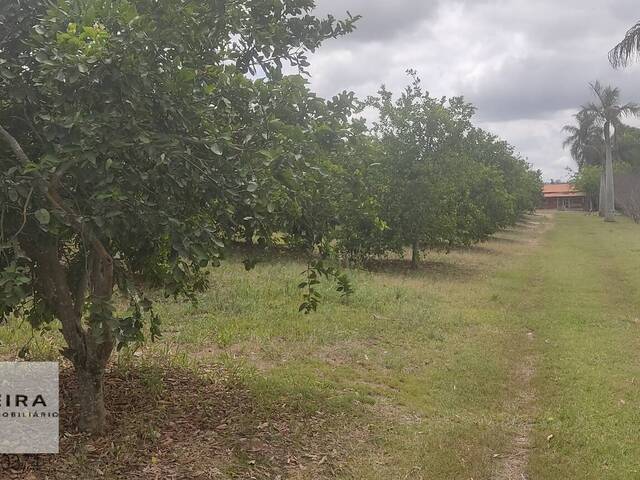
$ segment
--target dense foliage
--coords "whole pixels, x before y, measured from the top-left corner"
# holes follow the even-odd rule
[[[422,250],[451,248],[480,241],[498,230],[514,223],[523,213],[533,211],[538,205],[541,189],[539,172],[532,172],[529,165],[516,155],[511,147],[473,125],[471,121],[475,109],[462,98],[434,98],[422,89],[420,80],[414,71],[409,71],[411,82],[397,99],[383,86],[377,96],[369,98],[367,104],[376,108],[379,115],[373,129],[374,138],[380,142],[381,158],[380,174],[376,178],[382,183],[377,189],[380,193],[380,217],[386,228],[382,233],[384,241],[376,243],[378,248],[400,252],[408,245],[412,248],[412,259],[415,266]]]
[[[573,173],[571,181],[575,186],[576,190],[585,193],[587,203],[586,208],[590,211],[598,211],[600,187],[603,169],[598,165],[588,165],[584,164],[578,171]]]
[[[153,0],[3,1],[0,42],[0,123],[3,140],[0,152],[1,251],[0,256],[0,312],[20,314],[36,326],[58,318],[68,347],[64,353],[75,365],[84,398],[83,427],[99,431],[104,423],[101,376],[114,347],[142,339],[142,318],[151,305],[133,286],[132,275],[151,271],[170,294],[190,294],[207,285],[200,270],[218,260],[225,242],[236,232],[238,211],[256,212],[256,217],[269,209],[257,191],[259,174],[292,170],[301,153],[290,151],[276,158],[265,154],[259,169],[252,158],[264,139],[273,148],[292,140],[273,126],[278,108],[269,92],[283,62],[305,68],[305,52],[315,49],[322,40],[351,30],[353,21],[320,20],[308,14],[314,3],[308,0],[262,1]],[[115,315],[111,296],[116,285],[131,302],[130,311]],[[267,82],[255,82],[246,75],[259,67],[267,74]],[[157,318],[151,313],[151,336],[158,334]]]
[[[316,255],[305,270],[303,311],[314,311],[320,299],[315,287],[322,276],[334,279],[343,296],[353,292],[345,275],[332,263],[336,258],[360,261],[413,246],[415,262],[421,250],[467,245],[517,221],[520,215],[535,209],[540,195],[540,177],[506,144],[471,124],[474,108],[461,98],[435,99],[423,91],[416,76],[397,101],[385,89],[365,103],[378,109],[379,119],[372,129],[356,115],[364,105],[347,91],[328,101],[315,96],[302,75],[282,76],[282,65],[288,63],[304,72],[308,54],[324,40],[352,31],[356,17],[342,21],[311,16],[314,0],[29,0],[3,0],[0,18],[0,314],[21,316],[38,328],[59,322],[67,347],[64,352],[78,372],[82,428],[99,432],[104,426],[102,378],[113,349],[159,335],[159,321],[140,286],[152,281],[170,295],[190,296],[207,287],[206,267],[216,265],[229,244],[239,242],[264,247],[279,243]],[[112,296],[116,287],[130,302],[129,310],[116,312]]]

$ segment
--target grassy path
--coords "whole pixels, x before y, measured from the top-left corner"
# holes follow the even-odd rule
[[[404,265],[386,262],[369,272],[352,272],[357,293],[346,305],[326,287],[319,313],[303,317],[297,313],[299,262],[286,258],[272,258],[248,273],[238,263],[227,263],[212,273],[213,285],[196,306],[158,298],[165,334],[161,342],[146,346],[141,357],[125,351],[117,357],[109,385],[132,384],[130,416],[113,414],[115,428],[99,448],[82,439],[63,438],[63,454],[45,469],[50,478],[94,478],[96,470],[105,473],[100,478],[123,478],[114,466],[126,464],[127,478],[170,477],[211,478],[495,480],[640,479],[640,227],[624,219],[612,225],[581,214],[560,213],[551,217],[537,215],[486,243],[466,250],[430,255],[419,271],[407,271]],[[0,355],[6,356],[29,339],[30,331],[0,326]],[[33,358],[56,358],[59,339],[53,334],[37,335],[31,343]],[[182,414],[194,408],[172,390],[192,383],[194,392],[210,392],[191,399],[205,415],[196,421]],[[139,404],[145,405],[145,422],[135,422]],[[208,374],[215,383],[201,383]]]
[[[522,263],[499,273],[495,287],[504,292],[509,325],[528,330],[530,342],[526,346],[515,336],[513,342],[522,353],[514,356],[513,384],[521,391],[514,393],[516,410],[511,412],[514,426],[513,439],[516,448],[509,452],[506,469],[498,469],[495,478],[555,479],[560,478],[603,479],[631,479],[640,477],[640,449],[637,439],[640,422],[639,353],[640,341],[639,299],[640,279],[640,236],[637,226],[624,219],[613,225],[605,225],[598,218],[575,214],[559,214],[554,217],[553,228],[544,236],[538,249]],[[527,372],[524,382],[518,368]],[[527,439],[520,436],[525,430]]]
[[[541,300],[538,311],[529,311],[523,317],[536,332],[536,350],[539,356],[539,368],[533,384],[538,398],[529,468],[531,478],[631,479],[640,477],[640,445],[637,440],[640,423],[639,353],[640,341],[639,298],[640,279],[640,238],[638,226],[624,220],[612,225],[605,225],[597,219],[578,215],[558,215],[555,228],[549,233],[544,258],[531,259],[521,273],[532,278],[539,278],[533,293]]]

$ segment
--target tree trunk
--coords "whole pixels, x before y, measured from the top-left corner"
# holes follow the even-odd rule
[[[412,253],[411,266],[414,270],[418,267],[420,254],[419,253],[419,244],[417,240],[413,240],[415,241],[412,244]]]
[[[103,252],[94,253],[86,277],[89,281],[79,280],[77,292],[69,286],[69,277],[59,257],[57,244],[39,246],[25,240],[20,243],[32,259],[36,260],[37,280],[37,288],[62,324],[62,333],[68,347],[62,353],[73,363],[78,381],[77,400],[80,406],[79,429],[94,434],[101,434],[105,426],[105,408],[103,394],[103,382],[104,372],[114,346],[114,341],[112,332],[110,302],[113,289],[113,259]],[[83,325],[83,306],[86,299],[86,287],[88,286],[93,306],[89,329]]]
[[[255,234],[254,229],[248,226],[245,226],[244,233],[245,240],[245,244],[248,246],[253,246],[253,242],[254,234]]]
[[[111,301],[113,292],[113,259],[103,250],[95,249],[92,258],[90,272],[90,292],[94,306],[90,320],[90,327],[85,333],[86,354],[83,363],[75,363],[79,387],[79,396],[81,412],[79,426],[81,430],[95,434],[103,433],[105,425],[105,410],[103,390],[103,383],[104,373],[115,344],[112,331]]]
[[[102,433],[105,423],[105,410],[103,392],[103,381],[104,371],[114,346],[112,326],[111,301],[114,282],[113,260],[98,236],[80,220],[80,215],[67,205],[57,189],[62,174],[59,170],[48,183],[43,180],[36,181],[38,188],[43,190],[56,215],[62,218],[82,238],[84,247],[90,246],[91,266],[85,270],[74,289],[70,283],[72,276],[60,256],[59,245],[55,239],[49,238],[47,242],[23,236],[19,239],[21,246],[34,262],[35,286],[51,310],[62,324],[62,333],[68,347],[62,353],[73,362],[79,382],[79,398],[81,409],[79,428],[92,433]],[[0,126],[0,135],[6,140],[22,166],[28,165],[29,159],[16,139]],[[83,324],[83,313],[88,290],[93,306],[88,329]]]
[[[598,204],[599,216],[604,217],[605,215],[606,200],[605,199],[605,172],[601,173],[600,186]]]
[[[78,385],[78,399],[80,407],[79,430],[95,434],[99,434],[103,432],[106,424],[106,412],[105,408],[103,386],[104,370],[96,366],[88,369],[84,366],[76,365],[75,368]]]
[[[610,222],[615,221],[615,201],[613,177],[612,156],[611,136],[610,135],[609,122],[606,122],[604,127],[605,133],[605,147],[606,151],[605,166],[605,197],[606,201],[605,210],[605,221]]]

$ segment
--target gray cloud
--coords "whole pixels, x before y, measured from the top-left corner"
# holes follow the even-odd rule
[[[357,30],[343,41],[350,43],[375,42],[387,41],[402,36],[408,31],[412,30],[417,24],[430,18],[435,12],[439,0],[381,0],[377,1],[367,0],[318,0],[315,14],[322,16],[331,14],[338,18],[345,18],[347,11],[353,15],[362,15],[363,19],[359,21]]]
[[[468,89],[468,98],[479,107],[480,118],[491,120],[512,120],[543,117],[564,109],[576,108],[592,99],[588,86],[589,82],[599,80],[603,83],[619,86],[626,97],[640,98],[640,84],[637,73],[625,71],[613,71],[605,58],[598,62],[588,58],[566,57],[554,54],[533,56],[513,60],[508,63],[493,76],[487,78],[475,89]]]
[[[322,96],[331,96],[341,90],[354,90],[360,97],[375,93],[381,82],[397,92],[406,84],[406,68],[417,68],[426,88],[434,95],[463,95],[478,106],[478,121],[511,143],[548,177],[558,178],[565,174],[565,168],[573,165],[566,151],[562,150],[561,126],[572,121],[572,113],[590,99],[588,83],[597,79],[620,87],[626,99],[640,100],[640,68],[635,67],[622,71],[614,71],[607,62],[607,52],[640,17],[637,0],[539,0],[535,2],[522,0],[318,0],[317,13],[343,16],[346,11],[363,15],[357,32],[345,38],[329,41],[312,58],[312,85]]]

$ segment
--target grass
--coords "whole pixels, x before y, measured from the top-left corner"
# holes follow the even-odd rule
[[[549,249],[546,262],[530,262],[522,276],[535,272],[538,277],[536,295],[545,300],[545,308],[528,316],[539,331],[540,368],[535,385],[539,397],[535,443],[544,446],[535,450],[530,461],[533,478],[555,478],[615,479],[638,478],[640,474],[640,447],[636,440],[639,421],[640,391],[638,387],[640,323],[638,319],[640,276],[640,267],[638,227],[631,222],[621,221],[613,225],[602,225],[590,219],[559,216],[557,226],[549,235],[549,243],[556,248]],[[553,440],[546,445],[542,437],[554,434]]]
[[[88,438],[63,439],[63,455],[34,473],[52,474],[64,461],[66,478],[90,478],[99,470],[99,478],[123,478],[113,463],[127,464],[127,478],[176,474],[181,478],[228,478],[459,479],[509,478],[515,471],[536,479],[632,479],[640,477],[640,445],[636,440],[640,419],[639,336],[640,227],[624,219],[612,225],[582,214],[560,213],[551,217],[538,215],[482,245],[448,254],[430,254],[418,272],[398,263],[382,262],[372,271],[351,271],[357,293],[346,303],[326,287],[319,312],[305,317],[297,313],[300,263],[284,257],[272,258],[247,273],[238,262],[228,262],[212,273],[212,287],[195,305],[157,299],[165,335],[136,354],[123,351],[115,361],[107,384],[116,402],[120,389],[131,388],[131,399],[148,405],[152,416],[133,408],[126,414],[112,412],[114,426],[96,456],[86,454]],[[28,341],[32,332],[14,324],[0,328],[0,355],[6,356]],[[36,335],[30,344],[33,358],[55,358],[58,340],[55,334]],[[196,421],[184,415],[196,400],[208,414]],[[180,450],[166,445],[166,439],[179,438]],[[184,429],[196,431],[191,442]],[[177,393],[192,390],[184,399]]]

